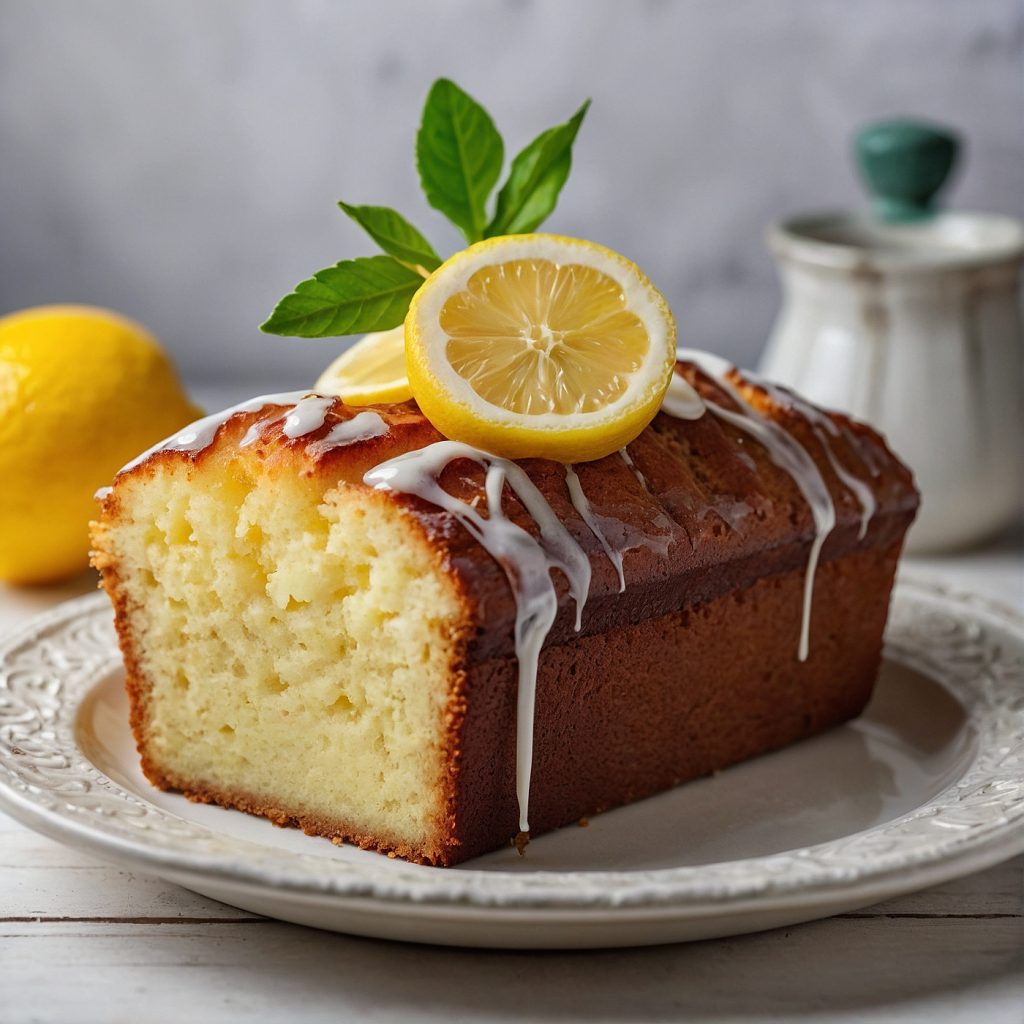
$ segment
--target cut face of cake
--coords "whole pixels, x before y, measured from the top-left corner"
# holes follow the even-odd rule
[[[115,608],[136,737],[146,775],[155,785],[429,865],[448,865],[645,796],[826,729],[860,713],[874,685],[896,559],[918,501],[910,475],[873,431],[695,357],[677,365],[685,408],[667,409],[622,453],[571,467],[543,460],[506,461],[442,439],[412,403],[361,410],[319,396],[268,396],[202,422],[126,467],[104,495],[93,535],[96,563]]]
[[[147,775],[157,783],[333,835],[338,833],[408,854],[433,851],[445,809],[445,749],[452,681],[466,628],[462,597],[420,524],[380,493],[336,479],[328,486],[304,445],[241,444],[248,422],[227,423],[217,443],[193,457],[155,455],[119,480],[96,532],[97,560],[107,577],[122,626],[135,728]],[[291,408],[270,406],[263,415],[285,412]]]

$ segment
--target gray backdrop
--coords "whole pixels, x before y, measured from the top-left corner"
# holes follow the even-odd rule
[[[457,247],[457,237],[420,197],[412,161],[413,139],[426,87],[439,74],[455,78],[490,109],[513,152],[542,128],[569,115],[586,95],[595,101],[577,144],[576,166],[549,228],[602,241],[639,261],[675,307],[683,341],[749,363],[758,355],[778,304],[777,283],[761,239],[765,223],[792,211],[861,203],[848,158],[849,136],[864,120],[896,113],[926,114],[961,128],[971,138],[967,167],[948,198],[959,206],[1024,215],[1024,5],[1018,0],[505,0],[383,0],[362,4],[321,0],[0,0],[0,311],[51,301],[84,301],[114,306],[148,324],[166,342],[191,384],[228,383],[240,391],[305,386],[345,342],[270,339],[256,329],[277,298],[311,270],[373,249],[333,205],[335,200],[396,205],[422,227],[444,253]]]

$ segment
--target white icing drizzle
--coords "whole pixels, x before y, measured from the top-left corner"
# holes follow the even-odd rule
[[[309,445],[309,451],[316,456],[320,456],[327,451],[384,435],[389,432],[389,426],[379,414],[369,409],[359,413],[350,420],[339,422],[321,439],[316,440]]]
[[[212,443],[218,429],[232,416],[237,413],[258,411],[269,405],[293,405],[300,402],[309,393],[305,391],[293,392],[260,396],[246,401],[222,411],[205,417],[193,423],[177,433],[153,446],[128,463],[118,471],[118,475],[134,468],[159,451],[197,452],[206,448]]]
[[[239,448],[247,448],[258,440],[269,426],[278,422],[285,421],[281,432],[290,439],[295,439],[309,434],[321,428],[328,412],[334,403],[334,397],[306,393],[291,409],[256,422],[250,426],[240,443]]]
[[[662,400],[661,410],[676,418],[688,420],[695,420],[703,416],[706,410],[706,406],[703,400],[694,387],[680,374],[673,372],[669,387]]]
[[[644,489],[648,491],[648,486],[646,480],[641,471],[637,468],[628,451],[628,448],[624,446],[618,453],[624,462],[631,470]]]
[[[262,435],[265,429],[282,418],[281,415],[277,415],[258,420],[251,425],[243,436],[239,444],[240,449],[247,448],[256,442]]]
[[[307,395],[298,402],[286,416],[284,421],[283,434],[290,439],[295,439],[309,434],[321,428],[328,412],[335,402],[335,398],[331,396]]]
[[[529,833],[528,809],[533,756],[533,736],[539,652],[556,618],[558,601],[550,570],[559,569],[565,574],[576,609],[576,630],[580,629],[582,612],[590,586],[591,568],[588,558],[522,468],[515,463],[456,441],[441,441],[419,450],[409,452],[379,465],[364,474],[364,482],[374,488],[416,495],[452,514],[504,569],[516,602],[514,639],[518,668],[516,778],[520,833]],[[484,518],[471,506],[441,488],[438,478],[449,462],[461,458],[472,460],[486,469],[485,486],[488,514]],[[506,482],[540,528],[540,535],[537,539],[507,518],[502,508],[502,493]]]
[[[845,487],[853,494],[861,509],[858,536],[859,541],[864,538],[877,508],[877,501],[871,488],[862,480],[850,472],[840,463],[833,450],[825,433],[818,425],[812,427],[822,444],[831,467]]]
[[[622,552],[612,546],[602,529],[600,517],[596,516],[583,490],[579,478],[572,465],[566,465],[566,481],[571,501],[574,507],[596,538],[617,572],[619,583],[619,594],[626,590]]]
[[[832,418],[791,391],[749,375],[751,379],[764,388],[781,405],[790,405],[808,419],[816,436],[821,443],[832,469],[843,484],[853,495],[860,507],[861,512],[858,539],[863,539],[877,508],[877,501],[871,488],[863,480],[848,471],[838,459],[829,440],[841,436],[842,431]],[[877,475],[865,459],[861,447],[852,445],[868,472]]]
[[[617,517],[601,515],[595,511],[587,498],[574,468],[566,466],[567,484],[572,504],[596,537],[615,568],[620,582],[620,593],[625,590],[623,555],[627,552],[640,548],[647,548],[660,557],[665,558],[675,540],[672,520],[663,512],[658,512],[655,523],[665,531],[659,534],[653,534]],[[634,473],[649,493],[646,483],[639,471],[634,469]]]
[[[881,477],[884,467],[884,461],[880,460],[876,449],[864,440],[864,438],[846,427],[842,427],[841,432],[848,442],[854,448],[869,471],[872,477],[877,478]]]
[[[276,422],[284,421],[283,434],[291,440],[306,436],[321,428],[336,399],[332,396],[320,395],[306,391],[297,391],[256,397],[200,419],[142,453],[119,470],[118,475],[134,468],[159,451],[199,452],[211,445],[220,426],[237,413],[255,412],[272,405],[291,407],[270,417],[259,420],[250,426],[240,442],[240,448],[245,448],[257,441],[267,427]],[[310,444],[311,453],[318,456],[331,449],[380,436],[388,432],[388,424],[375,412],[368,410],[334,426],[325,437]],[[101,500],[111,493],[112,487],[103,487],[96,491],[95,497]]]
[[[717,416],[749,434],[763,445],[773,462],[788,473],[809,505],[815,529],[805,573],[801,626],[797,658],[804,662],[808,655],[814,579],[822,546],[835,524],[835,507],[827,486],[817,466],[804,447],[783,428],[751,406],[727,376],[732,366],[717,356],[694,350],[682,350],[679,357],[695,364],[705,373],[714,379],[736,404],[740,413],[708,400],[706,405]]]

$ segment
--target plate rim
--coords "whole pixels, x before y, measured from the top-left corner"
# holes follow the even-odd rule
[[[74,741],[74,722],[90,690],[119,662],[105,594],[82,596],[42,613],[0,641],[0,807],[27,826],[96,855],[160,874],[320,900],[370,902],[437,913],[442,906],[458,915],[501,910],[576,916],[613,911],[623,917],[703,916],[843,900],[862,890],[865,903],[982,869],[1024,851],[1024,615],[996,601],[920,577],[901,577],[894,593],[885,656],[923,672],[952,693],[979,729],[979,748],[960,777],[920,807],[870,829],[810,846],[758,857],[693,866],[626,871],[534,872],[461,869],[455,871],[370,859],[358,863],[310,854],[296,854],[231,836],[187,820],[127,792],[92,764]],[[84,625],[77,662],[59,647],[12,690],[12,656],[41,648],[46,639]],[[864,838],[916,823],[943,839],[893,856],[880,841],[878,857],[865,859]],[[993,774],[984,744],[998,718],[1012,741],[1002,755],[1018,770],[1014,781]],[[25,719],[26,706],[10,699],[25,689],[39,697],[35,718]],[[973,774],[974,800],[949,800],[952,791]],[[119,806],[140,828],[111,831]],[[1001,698],[979,675],[1018,685]],[[162,827],[189,846],[154,844]],[[854,857],[828,858],[845,845],[854,847]],[[17,725],[36,725],[27,745]],[[1000,631],[1013,637],[1009,646],[998,641]],[[22,661],[14,660],[13,674],[26,671]],[[203,832],[215,842],[194,842]]]

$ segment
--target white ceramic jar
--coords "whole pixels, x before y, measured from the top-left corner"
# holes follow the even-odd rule
[[[1024,225],[1010,218],[984,214],[942,213],[914,223],[886,223],[869,215],[843,214],[796,218],[774,225],[768,236],[783,279],[784,303],[760,367],[766,377],[786,383],[820,404],[845,411],[882,429],[894,451],[914,469],[923,505],[907,546],[916,551],[951,549],[978,541],[1005,525],[1024,508],[1024,352],[1020,284],[1024,247]]]

